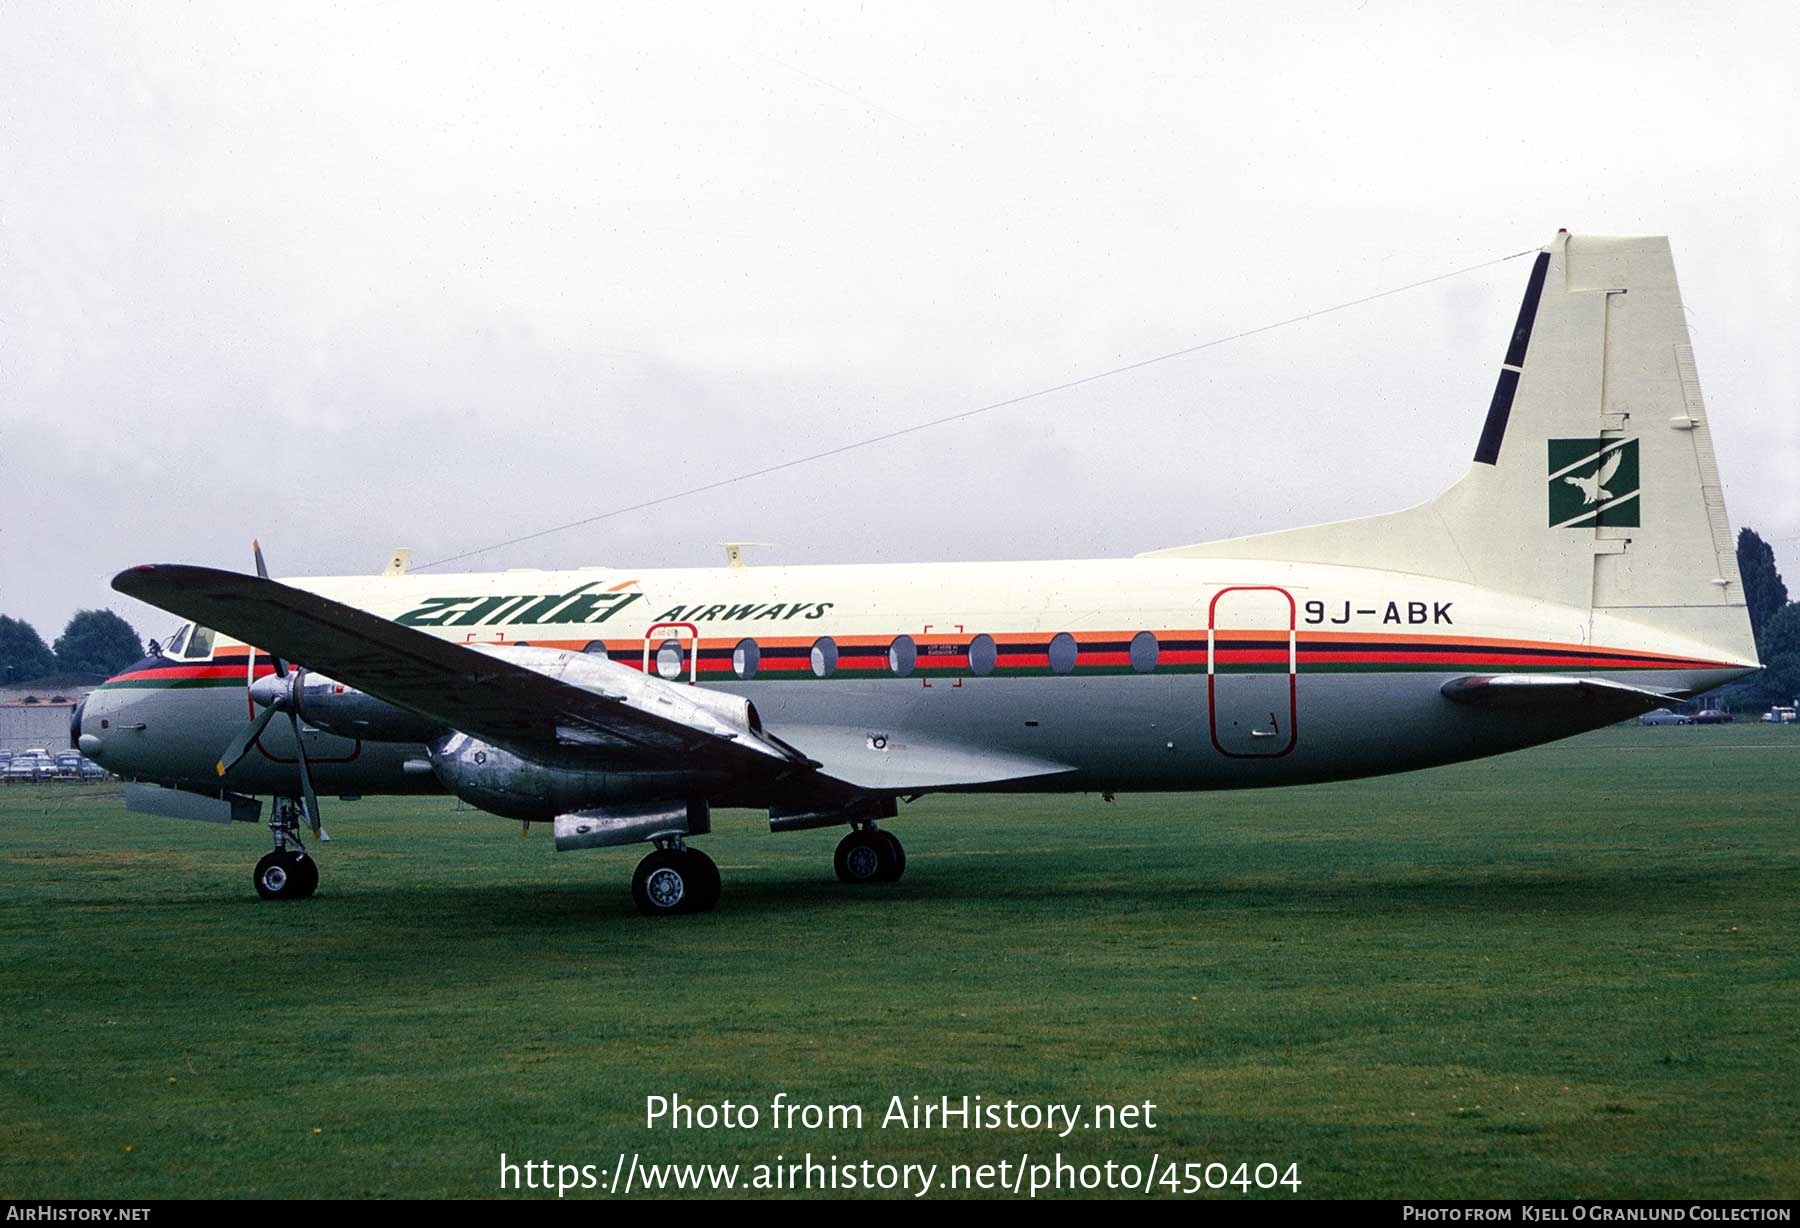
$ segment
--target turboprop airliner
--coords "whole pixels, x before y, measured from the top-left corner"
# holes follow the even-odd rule
[[[1398,772],[1502,753],[1587,731],[1718,685],[1758,667],[1717,468],[1667,240],[1559,235],[1536,255],[1467,476],[1433,501],[1392,514],[1094,561],[489,572],[344,576],[272,581],[257,549],[255,574],[160,563],[121,571],[114,588],[189,620],[161,651],[96,689],[75,716],[75,744],[127,780],[131,808],[178,817],[259,822],[267,795],[274,846],[253,871],[258,895],[277,901],[312,896],[320,877],[300,828],[320,832],[317,796],[447,792],[498,817],[551,823],[558,850],[649,843],[631,883],[636,906],[649,916],[707,911],[721,898],[720,872],[698,847],[716,808],[758,808],[775,831],[844,826],[833,865],[846,884],[892,882],[905,870],[904,848],[885,824],[905,802],[936,793],[1198,790],[1289,785]]]

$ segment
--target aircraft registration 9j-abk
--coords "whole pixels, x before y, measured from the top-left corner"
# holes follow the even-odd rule
[[[76,745],[126,779],[132,808],[187,818],[261,821],[260,795],[272,796],[273,850],[255,867],[255,889],[269,900],[310,897],[319,875],[299,829],[320,830],[317,796],[448,792],[496,816],[553,823],[557,849],[651,843],[632,880],[637,906],[648,915],[711,910],[721,896],[718,868],[689,842],[708,833],[714,807],[765,809],[774,831],[847,826],[834,866],[845,883],[892,881],[904,871],[904,848],[885,826],[900,804],[931,793],[1197,790],[1286,785],[1398,772],[1505,752],[1590,730],[1739,677],[1757,665],[1711,440],[1667,240],[1561,235],[1537,255],[1468,474],[1437,499],[1402,512],[1102,561],[542,571],[269,580],[258,549],[256,576],[185,565],[144,565],[118,574],[115,589],[191,620],[160,652],[95,690],[75,716]]]

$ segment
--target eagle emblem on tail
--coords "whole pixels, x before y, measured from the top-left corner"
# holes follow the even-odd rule
[[[1606,483],[1611,480],[1618,470],[1623,460],[1623,449],[1611,453],[1593,476],[1586,477],[1564,476],[1564,482],[1581,490],[1584,505],[1592,505],[1611,498],[1611,492],[1605,488]]]

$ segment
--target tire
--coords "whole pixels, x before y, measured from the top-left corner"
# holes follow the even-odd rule
[[[644,916],[665,916],[682,914],[694,911],[694,905],[704,899],[703,871],[699,871],[691,859],[672,849],[658,849],[642,859],[633,873],[632,896],[638,909]]]
[[[253,883],[260,898],[267,900],[297,900],[309,897],[316,888],[318,880],[317,865],[311,858],[292,850],[271,851],[258,861],[253,874]]]
[[[722,893],[722,879],[716,864],[708,855],[696,849],[687,849],[685,855],[690,861],[693,878],[690,912],[699,913],[709,912],[716,908]]]
[[[839,844],[834,855],[834,868],[840,881],[851,885],[887,881],[894,867],[894,852],[879,830],[862,829],[851,832]]]
[[[903,845],[896,836],[884,829],[878,829],[876,834],[889,851],[889,865],[882,881],[898,881],[904,873],[906,866],[906,854]]]
[[[295,898],[304,899],[311,898],[316,891],[320,877],[319,864],[309,853],[301,852],[293,864],[293,873],[299,880],[299,893]]]

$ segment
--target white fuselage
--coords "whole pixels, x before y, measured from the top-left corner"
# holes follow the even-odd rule
[[[1745,673],[1747,662],[1621,618],[1423,576],[1356,567],[1209,559],[1145,558],[1100,561],[762,567],[643,571],[612,568],[302,579],[288,582],[458,643],[515,644],[608,654],[612,660],[752,698],[770,731],[861,789],[904,794],[949,790],[1172,790],[1263,786],[1373,775],[1494,754],[1580,732],[1597,722],[1579,710],[1531,718],[1447,701],[1443,684],[1472,675],[1577,674],[1688,694]],[[220,636],[204,656],[154,659],[108,683],[89,699],[82,728],[102,736],[101,761],[118,773],[193,787],[218,787],[213,763],[249,715],[246,680],[270,661]],[[320,791],[348,794],[432,790],[418,745],[362,741],[308,731],[311,765]],[[242,793],[280,792],[291,782],[291,736],[278,721],[222,783]]]

